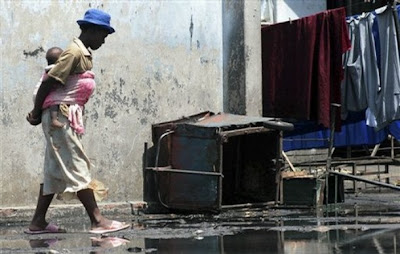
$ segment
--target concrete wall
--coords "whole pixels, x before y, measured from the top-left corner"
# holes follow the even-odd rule
[[[0,207],[34,205],[42,175],[45,143],[40,125],[34,128],[26,122],[25,115],[33,107],[32,92],[45,66],[45,51],[52,46],[66,47],[74,36],[79,36],[79,28],[75,20],[82,18],[86,8],[98,8],[106,11],[112,15],[111,22],[117,32],[108,37],[105,44],[98,50],[93,52],[97,86],[96,91],[86,107],[87,131],[83,142],[94,165],[92,173],[93,177],[105,182],[110,189],[108,202],[142,200],[143,143],[148,141],[151,147],[151,124],[174,119],[207,110],[217,112],[226,110],[237,113],[256,115],[261,111],[261,90],[259,23],[259,1],[237,1],[208,0],[164,1],[127,1],[13,0],[0,0],[0,41],[1,63],[0,103],[1,107],[0,122]],[[236,78],[230,78],[225,74],[237,72]],[[224,88],[229,88],[229,93],[224,92]],[[248,74],[246,68],[253,71]]]

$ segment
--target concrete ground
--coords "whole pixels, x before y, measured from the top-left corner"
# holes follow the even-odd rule
[[[23,231],[28,225],[33,212],[33,208],[2,209],[0,218],[0,253],[220,253],[371,253],[396,253],[400,248],[400,202],[398,192],[365,193],[347,194],[344,203],[335,206],[317,208],[287,207],[259,207],[225,210],[218,214],[147,214],[131,209],[130,203],[104,204],[100,207],[104,214],[114,219],[130,222],[131,228],[106,235],[89,234],[89,221],[82,206],[54,206],[49,209],[48,218],[66,229],[68,233],[58,234],[26,235]]]

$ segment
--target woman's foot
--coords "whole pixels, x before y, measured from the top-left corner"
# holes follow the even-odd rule
[[[88,232],[92,233],[101,234],[119,231],[127,228],[130,227],[130,224],[113,220],[109,220],[105,218],[95,225],[92,225],[92,229]]]
[[[34,225],[30,225],[27,230],[24,231],[25,233],[30,234],[35,234],[54,233],[65,233],[66,231],[55,224],[51,223],[48,223],[46,226],[42,227],[41,227]]]
[[[48,222],[44,221],[38,221],[36,222],[32,221],[28,228],[29,230],[33,231],[42,230],[46,228],[49,224]]]

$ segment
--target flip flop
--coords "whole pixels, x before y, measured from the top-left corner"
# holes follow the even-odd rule
[[[131,225],[123,222],[116,221],[112,221],[111,225],[107,227],[100,227],[92,229],[89,231],[90,233],[99,234],[109,233],[119,231],[127,228]]]
[[[40,230],[30,230],[29,228],[23,231],[27,234],[37,234],[54,233],[66,233],[66,231],[55,224],[51,223],[50,223],[44,228],[46,229]]]

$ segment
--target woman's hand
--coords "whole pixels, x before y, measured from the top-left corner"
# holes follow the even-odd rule
[[[40,124],[41,122],[41,112],[35,114],[34,111],[32,111],[27,114],[26,119],[31,125],[35,126]]]

